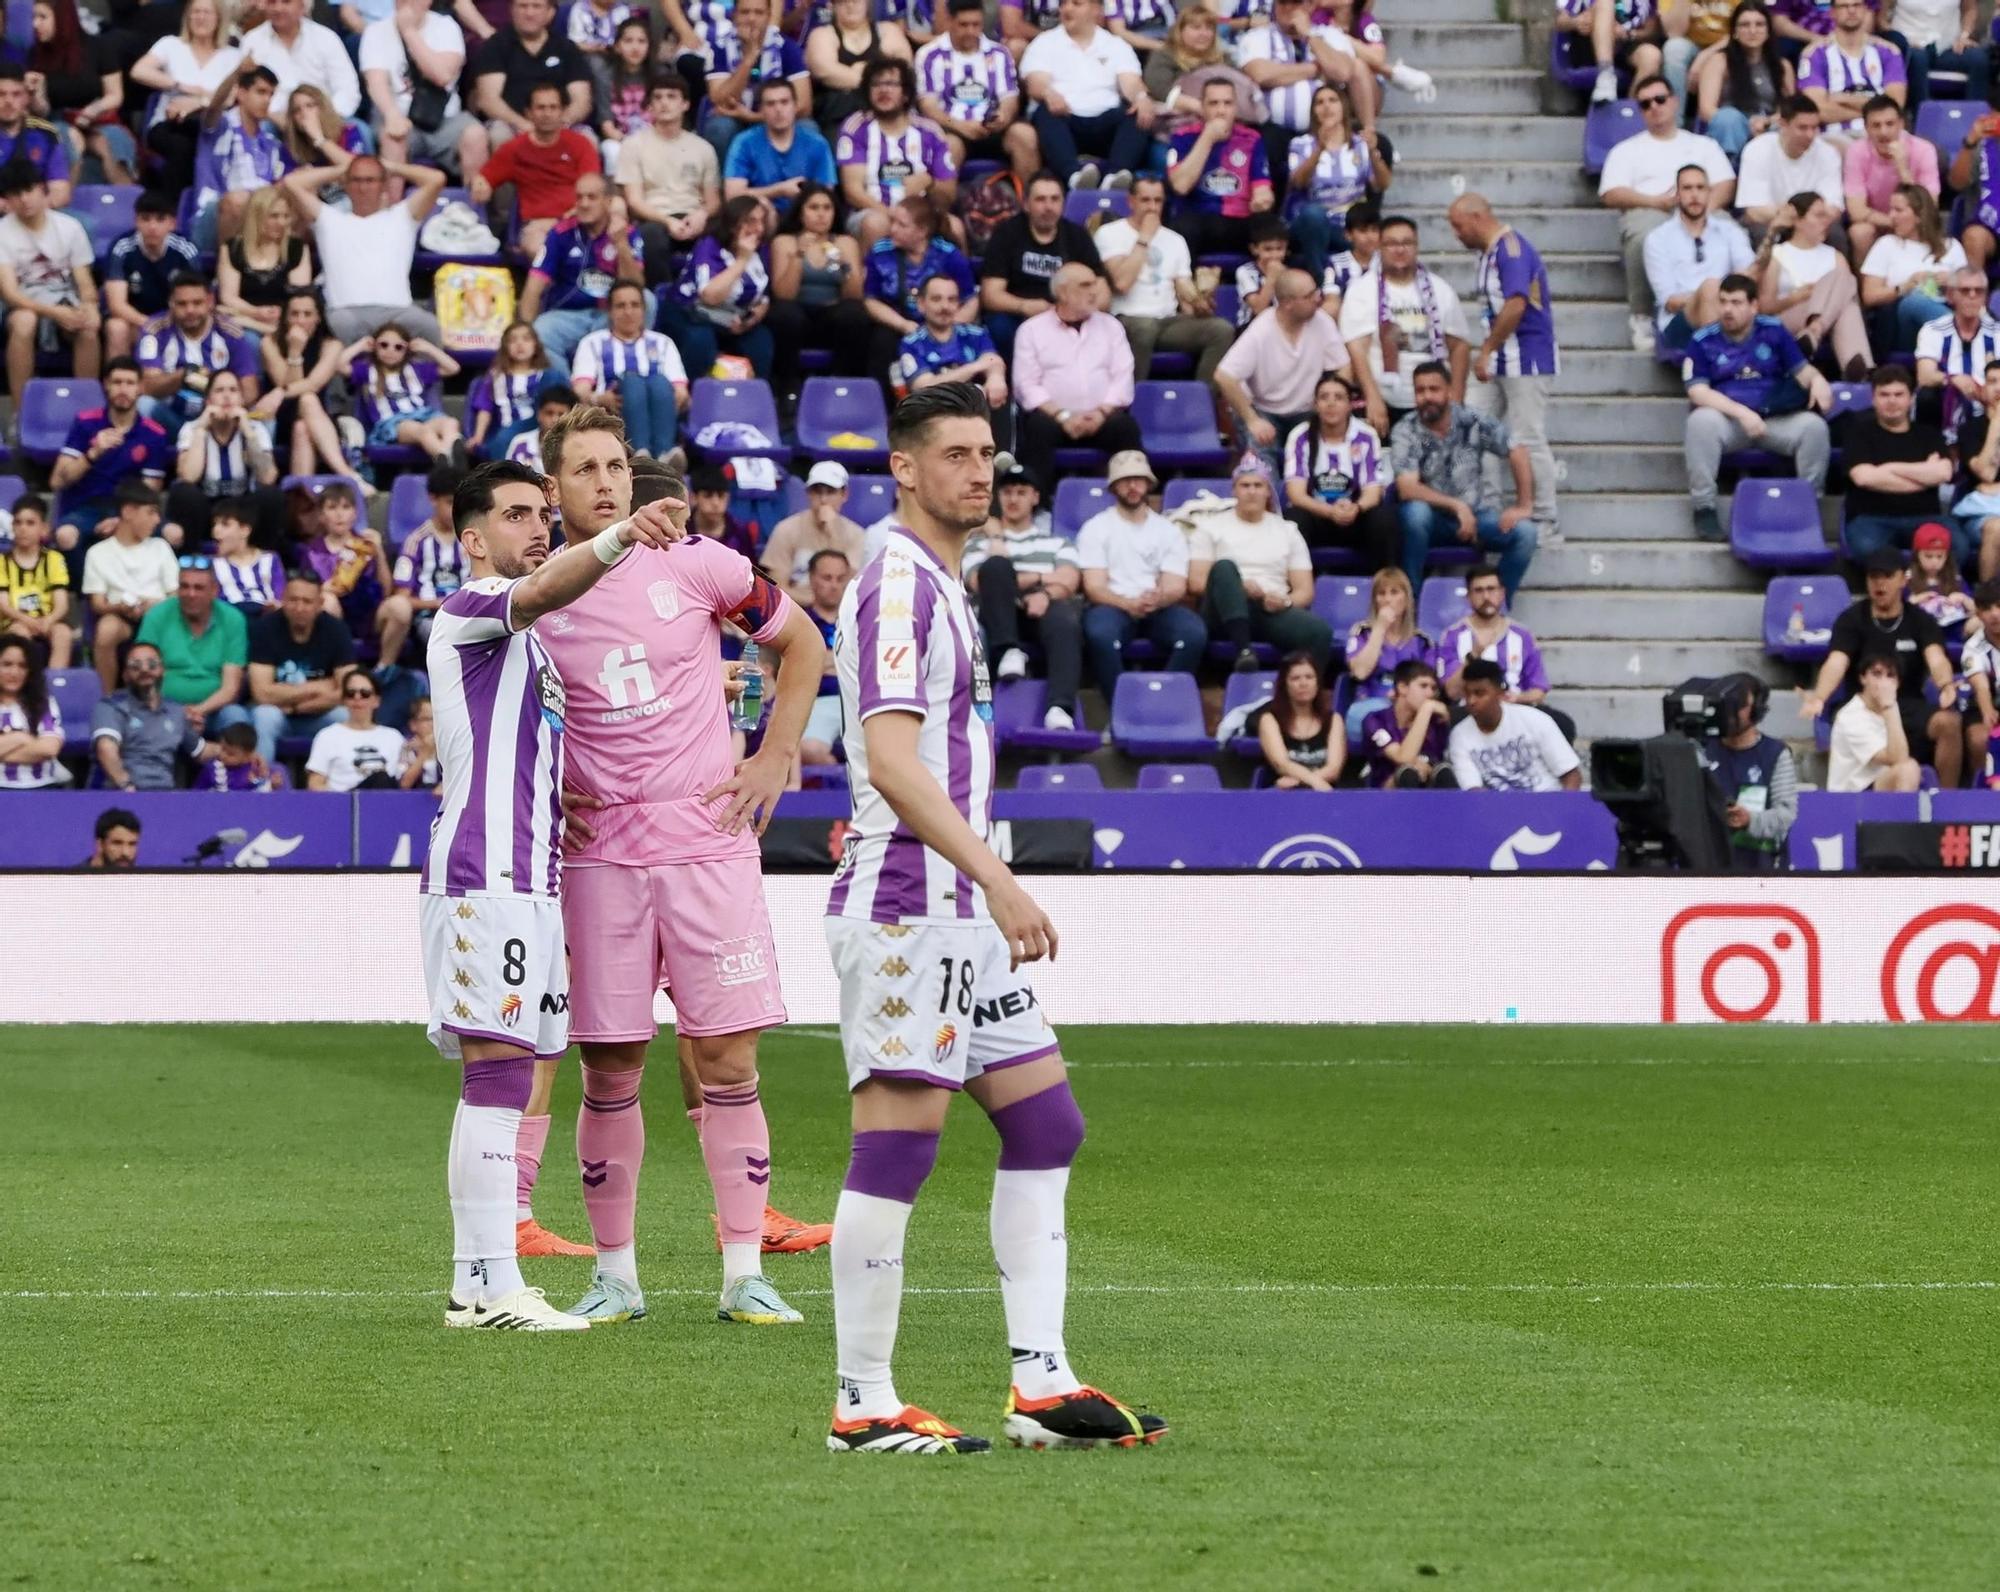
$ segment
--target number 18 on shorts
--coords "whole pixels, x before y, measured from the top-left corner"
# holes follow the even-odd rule
[[[841,1029],[850,1089],[872,1077],[924,1081],[955,1090],[986,1072],[1028,1062],[1056,1052],[1058,1043],[1024,970],[1010,970],[1007,943],[991,922],[960,925],[891,925],[832,917],[825,920],[827,939],[841,989]]]
[[[423,961],[429,1004],[428,1037],[446,1059],[461,1059],[461,1039],[484,1039],[515,1046],[544,1058],[561,1056],[569,1042],[569,990],[562,915],[558,902],[506,896],[454,897],[423,895],[420,908]]]

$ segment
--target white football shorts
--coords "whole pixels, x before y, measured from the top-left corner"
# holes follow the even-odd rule
[[[462,1059],[461,1039],[484,1039],[518,1047],[544,1059],[561,1056],[569,1045],[569,985],[563,921],[559,902],[518,896],[451,897],[427,894],[420,897],[422,952],[429,1006],[427,1036],[446,1060]]]

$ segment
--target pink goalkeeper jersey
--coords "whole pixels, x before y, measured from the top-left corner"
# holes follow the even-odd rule
[[[702,795],[730,776],[734,767],[721,668],[721,620],[727,617],[761,643],[779,634],[793,603],[742,556],[705,537],[694,536],[670,549],[635,548],[579,601],[546,616],[534,626],[535,636],[553,659],[566,687],[565,744],[567,786],[604,801],[604,809],[589,816],[596,838],[565,855],[565,865],[614,864],[644,866],[759,855],[758,839],[748,830],[731,837],[719,829]]]

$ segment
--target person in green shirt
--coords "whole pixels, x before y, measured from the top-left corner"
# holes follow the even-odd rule
[[[218,585],[209,556],[198,555],[181,557],[176,601],[159,603],[147,612],[140,625],[137,638],[158,648],[164,665],[162,696],[184,707],[191,725],[200,732],[211,714],[239,698],[247,659],[247,624],[241,612],[232,605],[217,603]]]

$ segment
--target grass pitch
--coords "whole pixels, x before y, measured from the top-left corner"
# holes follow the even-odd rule
[[[1174,1431],[1158,1451],[921,1462],[826,1455],[833,1361],[825,1258],[774,1258],[771,1272],[810,1319],[802,1330],[719,1325],[707,1189],[668,1067],[657,1067],[639,1239],[653,1318],[578,1339],[448,1333],[439,1321],[449,1248],[442,1165],[454,1079],[411,1028],[11,1029],[0,1035],[10,1126],[0,1174],[0,1586],[105,1588],[943,1586],[1965,1588],[2000,1586],[2000,1297],[1994,1165],[2000,1079],[1986,1031],[1070,1029],[1065,1037],[1092,1132],[1073,1183],[1071,1349],[1084,1376],[1169,1414]],[[898,1386],[969,1430],[996,1433],[1008,1359],[985,1233],[992,1135],[961,1103],[912,1228]],[[810,1029],[771,1038],[763,1067],[784,1208],[825,1216],[845,1165],[845,1110],[835,1045]],[[537,1212],[558,1231],[585,1236],[569,1135],[577,1089],[566,1070]],[[564,1304],[587,1282],[588,1261],[536,1261],[527,1271]]]

